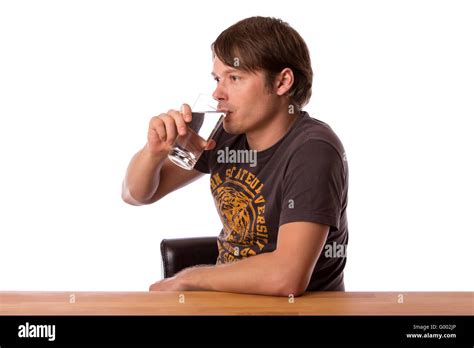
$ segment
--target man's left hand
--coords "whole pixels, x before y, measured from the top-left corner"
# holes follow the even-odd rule
[[[154,283],[150,286],[149,291],[184,291],[189,290],[177,275],[176,277],[167,278]]]

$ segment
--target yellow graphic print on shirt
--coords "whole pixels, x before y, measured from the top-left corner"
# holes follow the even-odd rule
[[[268,229],[265,222],[265,201],[262,191],[264,185],[258,178],[258,177],[246,169],[235,167],[226,170],[224,179],[219,173],[213,174],[210,179],[211,185],[211,189],[217,209],[223,225],[223,230],[218,239],[218,243],[219,255],[217,263],[221,263],[232,262],[239,259],[260,253],[264,247],[268,242]]]

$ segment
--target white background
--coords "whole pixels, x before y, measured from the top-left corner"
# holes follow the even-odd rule
[[[347,291],[413,291],[472,290],[472,208],[474,88],[474,3],[470,1],[240,1],[0,1],[0,290],[62,290],[147,291],[149,285],[161,277],[159,244],[162,238],[217,235],[221,226],[209,190],[207,177],[149,207],[131,207],[121,201],[121,183],[130,157],[144,145],[149,118],[185,102],[192,103],[199,92],[210,92],[213,86],[210,45],[221,31],[241,19],[255,15],[281,17],[301,33],[310,48],[315,76],[313,97],[306,111],[331,125],[346,146],[350,169],[349,224],[350,240],[345,278]]]

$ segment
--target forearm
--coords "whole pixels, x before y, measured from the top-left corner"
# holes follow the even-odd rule
[[[136,154],[132,159],[127,169],[127,172],[123,184],[123,196],[128,194],[135,200],[143,203],[149,200],[157,190],[160,182],[160,171],[166,158],[166,154],[159,156],[153,155],[147,150],[147,146],[146,146]]]
[[[289,278],[285,272],[285,268],[281,258],[276,257],[275,253],[265,253],[254,256],[232,263],[224,264],[213,266],[202,266],[189,268],[178,274],[177,278],[182,282],[185,289],[192,290],[206,290],[230,292],[256,294],[279,296],[298,295],[300,290],[294,289],[290,286]]]

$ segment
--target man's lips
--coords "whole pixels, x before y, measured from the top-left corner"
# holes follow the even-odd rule
[[[226,115],[227,116],[232,113],[232,111],[225,109],[218,109],[219,112],[224,112]]]
[[[231,108],[227,108],[223,106],[219,105],[217,109],[217,111],[222,112],[229,113],[233,111],[229,109]]]

